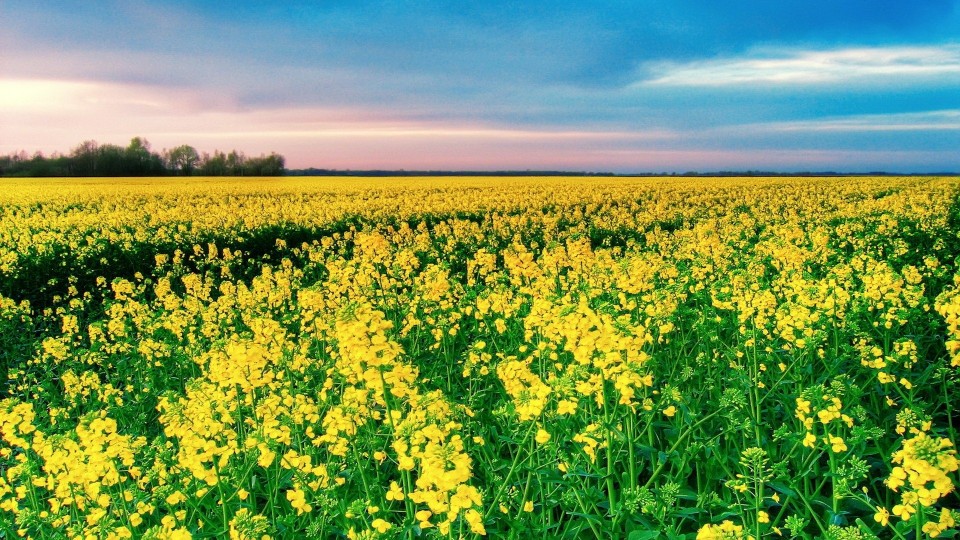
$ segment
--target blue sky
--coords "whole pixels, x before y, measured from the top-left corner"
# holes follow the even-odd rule
[[[433,169],[551,169],[632,172],[745,169],[927,172],[960,169],[960,1],[810,0],[803,2],[736,0],[489,2],[242,1],[224,2],[183,1],[156,3],[129,1],[69,2],[6,0],[0,2],[0,151],[66,151],[87,138],[121,145],[139,134],[159,149],[187,142],[202,151],[237,148],[251,154],[276,151],[286,156],[289,167]]]

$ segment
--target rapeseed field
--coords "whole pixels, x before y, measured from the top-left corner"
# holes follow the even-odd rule
[[[492,538],[760,539],[765,538],[948,538],[957,535],[959,516],[957,441],[960,365],[960,179],[930,177],[776,178],[240,178],[3,180],[0,186],[0,538],[347,538],[351,539]]]

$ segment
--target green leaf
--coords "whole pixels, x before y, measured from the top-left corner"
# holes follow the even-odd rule
[[[628,536],[628,540],[654,540],[660,536],[660,532],[655,530],[653,531],[642,531],[636,530],[631,532]]]
[[[652,446],[642,445],[635,445],[634,453],[638,456],[643,457],[648,459],[652,459],[657,454],[658,450]]]
[[[568,516],[585,519],[592,522],[596,523],[600,523],[601,520],[595,515],[587,514],[576,512],[567,512]]]
[[[684,508],[678,511],[671,513],[677,516],[686,518],[690,518],[698,514],[703,512],[703,509],[695,507],[689,508]]]
[[[566,476],[573,476],[587,478],[602,478],[605,476],[603,475],[589,472],[581,469],[577,469],[577,470],[567,473]]]
[[[793,496],[796,492],[785,484],[781,482],[772,481],[767,483],[767,485],[776,491],[782,494],[789,496]]]

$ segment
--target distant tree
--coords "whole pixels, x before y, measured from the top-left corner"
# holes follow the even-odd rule
[[[44,157],[43,153],[38,151],[34,155],[29,161],[24,163],[26,168],[24,172],[29,176],[42,177],[53,176],[55,173],[55,168],[53,163]]]
[[[97,151],[98,155],[96,176],[110,176],[112,177],[128,175],[128,170],[124,148],[117,145],[109,144],[99,145]]]
[[[141,137],[134,137],[126,147],[110,144],[100,144],[93,140],[87,140],[71,150],[70,155],[54,154],[48,158],[39,151],[30,157],[24,150],[0,158],[0,176],[157,176],[167,174],[187,175],[198,174],[214,176],[224,175],[247,176],[272,176],[286,174],[285,161],[282,155],[274,153],[249,159],[241,152],[232,149],[228,154],[215,149],[212,156],[206,153],[199,155],[196,149],[188,145],[181,145],[160,154],[152,151],[149,142]]]
[[[278,176],[284,174],[284,158],[276,153],[272,153],[268,156],[261,156],[257,158],[252,158],[248,159],[245,168],[246,174],[252,176]]]
[[[232,150],[226,157],[226,174],[234,176],[243,176],[245,172],[244,167],[246,159],[243,153],[239,153],[235,150]]]
[[[272,152],[270,155],[265,158],[264,174],[270,176],[279,176],[285,174],[285,158],[281,155]]]
[[[132,176],[153,176],[163,174],[165,171],[161,157],[158,154],[151,152],[149,141],[140,137],[133,137],[125,150],[126,166],[127,172],[124,174]]]
[[[46,160],[50,167],[50,176],[56,176],[60,177],[69,175],[71,161],[69,156],[68,156],[55,152]]]
[[[7,176],[24,176],[29,157],[26,152],[21,150],[21,151],[12,153],[7,156],[0,157],[0,175]]]
[[[199,168],[199,174],[206,176],[222,176],[228,174],[227,157],[224,153],[217,150],[212,156],[206,153],[202,157]]]
[[[182,145],[165,152],[165,159],[167,167],[175,174],[189,176],[193,173],[200,159],[198,152],[194,147],[187,145]]]
[[[99,154],[99,144],[93,140],[87,140],[82,143],[73,149],[70,155],[71,159],[70,174],[76,176],[95,176],[98,174]]]

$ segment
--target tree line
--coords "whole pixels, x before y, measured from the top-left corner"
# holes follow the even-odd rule
[[[112,144],[100,144],[92,140],[83,142],[65,155],[56,153],[48,157],[39,152],[31,156],[23,151],[0,157],[0,176],[36,177],[83,176],[277,176],[285,174],[285,160],[283,156],[273,153],[250,158],[235,150],[225,153],[217,150],[212,154],[199,152],[191,145],[182,145],[159,152],[153,151],[148,141],[140,137],[134,137],[126,147]]]

